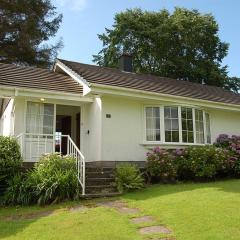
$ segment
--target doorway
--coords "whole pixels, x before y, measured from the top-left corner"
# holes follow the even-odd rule
[[[55,148],[56,152],[60,152],[64,155],[67,154],[67,137],[63,136],[69,135],[77,146],[80,148],[80,136],[81,126],[80,122],[81,120],[80,111],[80,107],[74,106],[61,105],[57,105],[56,108],[56,143]]]

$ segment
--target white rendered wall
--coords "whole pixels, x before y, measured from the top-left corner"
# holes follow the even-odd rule
[[[146,148],[141,144],[143,141],[143,125],[142,102],[138,100],[131,100],[124,98],[106,97],[102,97],[103,105],[103,123],[102,141],[103,145],[102,150],[102,161],[145,161]],[[105,114],[110,114],[112,118],[107,118]]]
[[[97,161],[101,160],[102,148],[102,101],[100,97],[95,97],[94,102],[89,104],[84,105],[82,109],[82,126],[81,124],[82,132],[81,131],[82,138],[82,149],[81,149],[86,159],[86,161]]]
[[[145,135],[144,130],[144,119],[143,110],[145,105],[167,105],[172,103],[165,103],[158,101],[150,101],[138,99],[131,99],[116,97],[102,97],[102,105],[103,109],[102,116],[102,124],[103,128],[102,135],[102,153],[100,161],[146,161],[146,153],[152,146],[143,144]],[[231,135],[233,134],[240,135],[240,112],[227,111],[212,109],[203,109],[210,113],[211,134],[212,142],[213,143],[219,134],[224,133]],[[111,114],[111,118],[106,118],[106,114]],[[167,147],[167,145],[162,145],[162,147]],[[174,145],[178,148],[182,146]]]
[[[211,134],[212,142],[216,142],[215,141],[219,134],[227,134],[231,136],[232,135],[240,135],[240,112],[227,111],[219,110],[209,110],[211,127]]]

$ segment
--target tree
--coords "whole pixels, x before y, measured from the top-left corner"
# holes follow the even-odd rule
[[[209,85],[224,86],[224,82],[227,76],[227,66],[221,66],[223,58],[227,55],[228,49],[228,44],[221,41],[218,35],[218,25],[212,15],[208,14],[201,14],[196,10],[189,10],[182,8],[175,8],[175,11],[171,14],[166,10],[162,10],[158,12],[150,12],[139,9],[127,10],[115,15],[113,29],[106,28],[105,33],[97,35],[103,44],[103,48],[97,55],[93,55],[93,61],[102,66],[117,67],[119,58],[122,53],[126,53],[133,56],[133,60],[134,70],[139,73],[147,73],[200,83],[204,82]]]
[[[227,90],[229,90],[235,93],[239,93],[240,89],[240,78],[236,77],[229,77],[225,80],[224,84],[224,88]]]
[[[46,42],[52,37],[54,37],[59,28],[62,19],[62,15],[55,12],[56,8],[52,5],[50,0],[0,0],[0,62],[47,67],[49,67],[53,61],[59,49],[62,45],[61,41],[54,45],[47,44]]]

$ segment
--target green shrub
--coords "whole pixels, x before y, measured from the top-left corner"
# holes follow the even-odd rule
[[[75,159],[68,157],[62,157],[57,154],[50,154],[42,157],[39,162],[35,165],[33,169],[21,176],[16,176],[11,183],[7,191],[5,199],[5,203],[12,204],[20,204],[24,205],[37,203],[41,205],[44,204],[48,204],[58,202],[65,200],[72,200],[77,199],[80,195],[80,187],[76,175],[76,170]]]
[[[224,163],[226,159],[226,153],[224,149],[218,148],[214,146],[206,145],[208,146],[189,147],[185,149],[185,153],[184,157],[180,159],[179,157],[178,162],[178,172],[179,176],[184,177],[182,174],[187,172],[189,176],[193,176],[196,179],[209,179],[213,178],[217,175],[218,171],[222,170]]]
[[[20,148],[16,140],[13,138],[8,137],[0,136],[0,181],[3,185],[4,184],[9,180],[16,174],[19,173],[21,165],[22,165],[22,160],[21,155]]]
[[[168,150],[161,149],[157,147],[153,149],[153,151],[147,153],[147,171],[153,181],[160,181],[164,182],[175,181],[176,173],[176,164],[174,163],[174,159],[170,152],[166,151]]]
[[[118,166],[116,170],[115,181],[117,188],[119,191],[120,192],[125,192],[137,189],[140,189],[144,187],[144,179],[137,166],[129,164],[123,164],[119,166]]]

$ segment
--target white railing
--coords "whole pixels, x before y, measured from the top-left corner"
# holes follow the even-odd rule
[[[82,188],[82,195],[85,195],[85,159],[83,155],[72,139],[69,135],[42,134],[24,133],[19,134],[16,138],[20,146],[22,156],[24,161],[31,162],[37,162],[43,154],[54,153],[56,152],[62,155],[68,155],[73,157],[76,161],[77,178]]]
[[[76,160],[77,176],[78,180],[82,187],[82,195],[85,195],[85,160],[83,155],[79,149],[73,141],[70,136],[68,136],[67,149],[67,154],[75,158]]]

